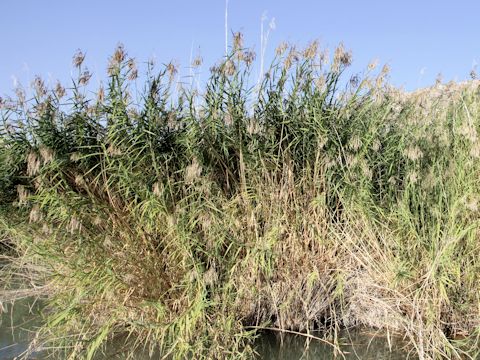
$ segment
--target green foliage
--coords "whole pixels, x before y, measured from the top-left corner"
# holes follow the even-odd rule
[[[1,274],[19,270],[48,292],[48,315],[37,339],[72,358],[91,358],[109,339],[128,332],[141,344],[176,358],[202,358],[247,357],[252,355],[250,326],[306,331],[318,329],[334,332],[338,326],[357,323],[405,332],[422,358],[456,357],[476,350],[475,334],[478,328],[478,208],[480,143],[478,139],[479,84],[438,86],[409,95],[386,84],[387,67],[375,75],[372,64],[366,73],[344,81],[352,56],[339,46],[329,67],[314,43],[303,51],[279,48],[276,60],[255,87],[251,82],[251,52],[235,47],[229,57],[213,67],[204,91],[175,88],[175,68],[170,64],[158,72],[149,64],[143,92],[131,93],[138,69],[120,46],[110,60],[108,85],[91,97],[86,96],[89,73],[84,71],[82,53],[75,60],[79,75],[70,89],[47,90],[40,79],[35,80],[35,95],[28,102],[21,91],[17,100],[2,100],[3,125],[0,130],[0,160],[1,242],[12,244],[17,255]],[[469,335],[461,345],[448,339],[458,334]]]

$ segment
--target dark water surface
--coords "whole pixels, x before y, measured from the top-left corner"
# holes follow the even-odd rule
[[[41,303],[28,300],[24,300],[16,301],[14,305],[2,303],[0,299],[0,360],[13,359],[23,353],[34,336],[33,330],[41,324],[38,315],[41,309]],[[41,358],[36,355],[31,357],[33,359]]]
[[[355,329],[357,330],[344,331],[340,334],[339,339],[343,356],[337,353],[336,359],[343,359],[352,360],[354,359],[383,360],[417,359],[414,353],[409,354],[406,346],[406,342],[397,337],[392,337],[388,338],[386,334],[376,332],[370,329]],[[294,335],[287,335],[282,337],[277,334],[262,334],[257,343],[257,350],[261,359],[273,360],[314,359],[335,359],[335,352],[333,346],[316,340],[308,340],[304,336]]]
[[[14,307],[10,304],[2,304],[0,310],[0,360],[11,360],[22,354],[33,337],[33,331],[40,323],[38,315],[41,308],[41,303],[25,300],[15,302]],[[388,337],[384,334],[380,334],[368,329],[359,329],[352,331],[343,331],[340,337],[341,348],[345,359],[387,360],[416,359],[415,354],[409,354],[405,347],[405,343],[397,337]],[[261,335],[255,343],[255,347],[260,359],[277,360],[316,359],[333,359],[335,355],[332,346],[316,340],[310,340],[300,335],[285,335],[281,336],[277,333],[270,332]],[[125,359],[124,355],[116,350],[121,344],[111,343],[106,350],[107,355],[100,355],[95,358],[99,360],[114,359]],[[147,352],[138,351],[135,355],[134,359],[145,360],[150,359]],[[32,355],[29,359],[45,359],[47,354],[37,353]],[[344,359],[340,354],[336,359]],[[153,359],[159,358],[157,354]]]

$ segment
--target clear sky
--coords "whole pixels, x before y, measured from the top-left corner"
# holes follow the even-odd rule
[[[174,59],[183,69],[180,74],[187,75],[191,52],[202,55],[205,62],[203,73],[207,76],[208,68],[223,55],[225,44],[225,0],[178,0],[174,1],[132,0],[83,0],[79,1],[61,0],[0,0],[0,29],[1,39],[0,72],[0,94],[12,93],[15,79],[26,87],[37,74],[53,83],[57,80],[69,81],[72,71],[72,56],[78,48],[86,52],[86,64],[95,74],[104,76],[108,57],[119,42],[124,44],[129,54],[141,62],[154,58],[161,64]],[[472,68],[480,59],[480,1],[467,0],[445,1],[404,1],[372,0],[318,1],[228,0],[228,27],[230,31],[242,31],[245,36],[245,45],[252,46],[258,52],[260,48],[260,25],[263,14],[267,18],[264,24],[266,30],[271,19],[275,18],[275,29],[271,31],[267,46],[267,53],[272,51],[283,40],[302,46],[315,39],[319,40],[321,46],[332,48],[341,41],[353,51],[354,69],[363,69],[372,58],[391,65],[391,82],[410,90],[432,84],[440,71],[446,81],[453,79],[462,80],[467,79]]]

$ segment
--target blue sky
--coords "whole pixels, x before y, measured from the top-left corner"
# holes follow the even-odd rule
[[[120,0],[88,0],[80,1],[58,0],[1,0],[0,5],[0,28],[2,52],[0,58],[0,94],[12,93],[15,79],[26,87],[37,74],[53,84],[57,79],[68,83],[72,73],[72,56],[78,48],[86,52],[86,65],[98,76],[93,80],[98,82],[104,76],[108,57],[119,42],[124,44],[129,54],[140,62],[155,58],[160,64],[173,60],[181,66],[181,75],[187,75],[191,52],[201,55],[205,62],[203,73],[206,78],[210,66],[224,54],[225,0],[186,1]],[[472,68],[480,59],[479,22],[480,2],[460,0],[454,1],[372,1],[318,1],[228,0],[228,29],[244,33],[245,45],[253,47],[258,52],[260,48],[260,27],[262,15],[266,16],[265,29],[274,17],[276,28],[270,32],[266,53],[273,53],[275,47],[283,40],[302,46],[318,38],[321,46],[333,49],[341,40],[353,53],[355,71],[365,68],[370,60],[378,59],[380,63],[388,63],[392,69],[390,82],[410,90],[432,84],[440,71],[446,81],[453,79],[462,80],[467,79]]]

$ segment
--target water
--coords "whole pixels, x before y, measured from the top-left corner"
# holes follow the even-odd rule
[[[393,360],[416,359],[413,353],[409,355],[405,342],[401,339],[397,337],[390,337],[390,342],[386,335],[367,329],[355,329],[357,330],[343,331],[339,336],[343,357],[340,355],[336,358],[350,360],[356,359],[377,360]],[[276,333],[262,334],[257,344],[257,350],[261,359],[270,360],[317,359],[333,359],[335,355],[333,346],[317,340],[309,340],[303,336],[295,335],[287,335],[282,337]]]
[[[42,305],[38,302],[34,302],[27,300],[19,300],[13,305],[0,302],[0,360],[12,359],[22,354],[26,349],[33,337],[33,331],[41,324],[38,315]],[[38,360],[37,353],[30,358]]]
[[[2,304],[6,311],[0,315],[0,360],[11,360],[25,351],[29,342],[33,336],[33,331],[40,323],[38,315],[42,304],[23,300],[15,302],[15,306]],[[346,359],[386,360],[417,359],[413,354],[409,355],[401,339],[392,336],[389,341],[386,335],[376,333],[367,329],[358,329],[353,331],[345,331],[340,334],[343,352]],[[277,333],[271,332],[261,335],[255,343],[255,347],[261,359],[271,360],[324,359],[331,359],[335,356],[332,346],[316,340],[307,341],[304,336],[292,335],[285,335],[281,336]],[[122,359],[126,357],[120,353],[115,353],[119,343],[114,342],[106,348],[107,355],[98,355],[97,360],[116,359]],[[135,355],[135,359],[142,360],[149,359],[147,352],[138,351]],[[46,358],[46,354],[37,353],[29,358],[39,360]],[[342,360],[342,355],[337,358]],[[160,358],[157,354],[154,358]]]

